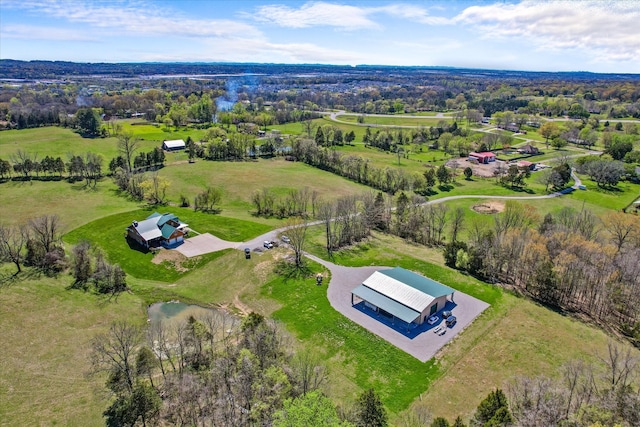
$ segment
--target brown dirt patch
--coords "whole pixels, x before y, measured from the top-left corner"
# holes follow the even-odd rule
[[[188,271],[188,268],[182,265],[189,259],[179,252],[174,250],[169,250],[162,248],[152,259],[153,264],[161,264],[166,262],[172,265],[177,271],[182,272]]]
[[[466,167],[471,167],[474,177],[490,178],[494,176],[494,172],[499,164],[502,164],[502,162],[498,161],[487,164],[479,164],[475,162],[471,162],[466,158],[459,158],[450,160],[445,164],[450,168],[454,166],[453,163],[456,162],[457,164],[457,172],[460,176]]]
[[[482,214],[494,214],[499,213],[504,211],[505,207],[505,203],[502,201],[497,201],[485,201],[477,204],[471,207],[475,212]]]

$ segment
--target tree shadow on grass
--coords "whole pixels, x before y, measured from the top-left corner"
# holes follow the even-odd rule
[[[279,261],[276,265],[274,270],[276,274],[284,278],[285,283],[290,280],[296,280],[305,279],[313,277],[313,272],[309,267],[307,263],[303,262],[301,266],[296,266],[295,262],[285,259]]]
[[[442,184],[437,187],[440,191],[445,192],[449,192],[454,189],[454,185],[448,184]]]
[[[37,269],[31,268],[25,269],[24,267],[20,273],[16,271],[12,273],[0,273],[0,289],[4,288],[23,281],[36,279],[40,278],[43,273]]]

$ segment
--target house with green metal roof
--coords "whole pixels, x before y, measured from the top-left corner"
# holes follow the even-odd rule
[[[126,237],[135,241],[146,248],[153,248],[162,246],[167,247],[173,247],[182,243],[187,232],[188,224],[180,222],[178,217],[170,213],[160,214],[155,212],[144,220],[140,221],[134,220],[130,226],[126,228]]]
[[[369,308],[375,311],[401,320],[409,324],[422,324],[427,318],[445,308],[447,300],[453,301],[454,289],[426,277],[402,268],[398,267],[393,269],[377,271],[370,276],[359,286],[352,291],[352,304],[362,302]]]

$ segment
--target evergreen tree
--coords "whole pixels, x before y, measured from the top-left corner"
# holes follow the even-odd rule
[[[385,427],[388,425],[387,412],[375,391],[371,388],[362,393],[358,399],[357,406],[357,413],[358,419],[356,425],[359,427]]]
[[[450,425],[448,421],[444,418],[442,417],[438,417],[434,419],[431,424],[430,427],[450,427]]]
[[[498,389],[491,392],[479,405],[473,418],[472,423],[474,426],[493,427],[506,426],[511,425],[513,419],[510,413],[506,397],[502,390]]]
[[[325,137],[324,132],[322,128],[322,126],[319,126],[316,132],[315,139],[316,144],[319,146],[321,146],[325,144]]]
[[[473,174],[473,171],[471,167],[466,167],[463,172],[464,172],[465,178],[466,180],[470,180]]]
[[[76,116],[77,123],[78,127],[82,134],[89,136],[98,136],[100,129],[100,117],[96,111],[90,108],[82,108],[77,111]]]
[[[451,427],[467,427],[460,416],[458,416],[455,420],[453,426]]]

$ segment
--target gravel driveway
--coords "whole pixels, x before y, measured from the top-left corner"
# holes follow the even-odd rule
[[[204,233],[184,240],[183,244],[174,249],[187,257],[192,257],[229,248],[237,248],[240,244],[240,242],[231,242],[220,239],[208,233]]]

